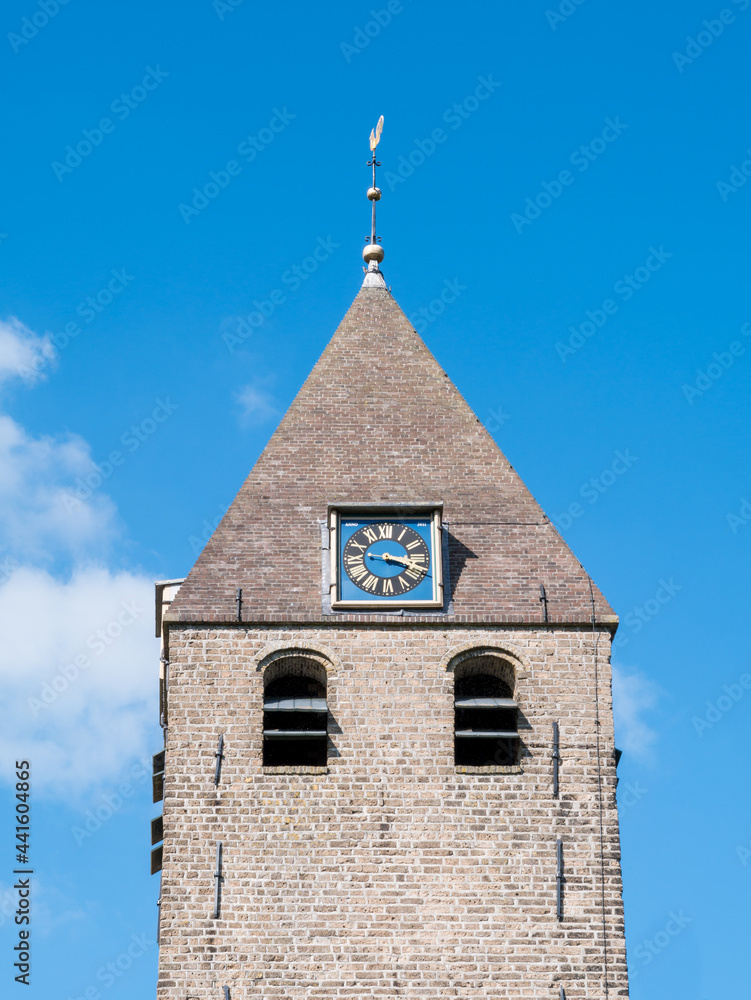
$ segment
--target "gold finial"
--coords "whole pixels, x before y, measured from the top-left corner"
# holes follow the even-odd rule
[[[378,265],[384,258],[384,250],[379,244],[381,239],[376,236],[376,203],[381,197],[381,191],[376,185],[376,167],[381,165],[376,156],[376,148],[380,140],[385,118],[381,115],[375,128],[371,130],[370,139],[370,148],[372,157],[368,164],[372,169],[372,185],[367,192],[367,196],[372,204],[372,220],[370,241],[363,251],[363,258],[368,265],[368,272],[379,271]]]
[[[372,153],[375,153],[376,148],[380,140],[382,130],[384,121],[384,117],[380,115],[376,128],[371,130],[370,141],[370,148]]]

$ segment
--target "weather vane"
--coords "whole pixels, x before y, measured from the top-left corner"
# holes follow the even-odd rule
[[[378,264],[384,259],[384,251],[380,245],[380,237],[376,237],[376,203],[381,197],[381,191],[376,185],[376,168],[381,165],[376,156],[376,148],[380,140],[384,121],[381,115],[375,128],[370,133],[370,148],[372,157],[367,166],[372,166],[372,185],[367,192],[367,196],[372,204],[372,216],[371,233],[368,244],[363,251],[363,258],[368,265],[368,272],[379,271]]]

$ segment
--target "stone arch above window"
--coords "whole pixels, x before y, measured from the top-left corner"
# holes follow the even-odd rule
[[[306,658],[317,662],[329,677],[338,670],[340,666],[339,659],[324,646],[311,642],[307,642],[303,645],[291,645],[287,643],[275,643],[267,645],[252,658],[256,671],[266,673],[277,661],[297,658]]]
[[[508,662],[514,672],[517,684],[527,678],[530,668],[530,662],[524,652],[504,639],[500,644],[483,644],[475,641],[454,648],[442,659],[442,665],[447,671],[455,672],[459,666],[467,660],[485,656],[495,657]]]

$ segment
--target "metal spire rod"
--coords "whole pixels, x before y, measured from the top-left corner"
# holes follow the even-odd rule
[[[379,263],[384,259],[384,252],[380,244],[380,239],[376,234],[376,203],[381,197],[382,193],[376,184],[376,168],[381,165],[376,156],[376,149],[380,139],[384,120],[382,115],[375,128],[371,131],[370,142],[371,158],[367,165],[372,167],[372,185],[367,192],[367,196],[372,205],[370,242],[366,246],[363,252],[363,258],[368,265],[367,270],[369,274],[374,272],[379,273]],[[382,283],[382,277],[376,279],[378,283]]]
[[[372,166],[372,186],[367,195],[371,201],[372,207],[372,215],[371,236],[370,240],[371,244],[377,243],[376,230],[376,203],[380,197],[380,191],[377,187],[376,180],[376,167],[382,165],[377,161],[374,147],[372,158],[368,165]],[[374,196],[377,191],[379,196]],[[382,123],[383,118],[379,119]]]

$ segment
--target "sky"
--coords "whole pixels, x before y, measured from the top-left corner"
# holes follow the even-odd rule
[[[0,945],[3,994],[42,1000],[138,1000],[155,994],[157,878],[149,876],[150,755],[160,748],[152,581],[184,577],[354,297],[362,280],[360,252],[369,231],[367,138],[382,113],[379,229],[393,295],[621,617],[613,660],[627,941],[633,1000],[748,1000],[751,837],[747,751],[751,688],[747,632],[751,530],[751,304],[748,300],[751,120],[747,105],[751,0],[528,1],[522,4],[404,0],[263,5],[254,0],[194,0],[97,4],[90,0],[6,0],[0,18],[3,156],[0,219],[0,778]],[[31,760],[30,862],[34,868],[32,985],[12,982],[15,761]]]

